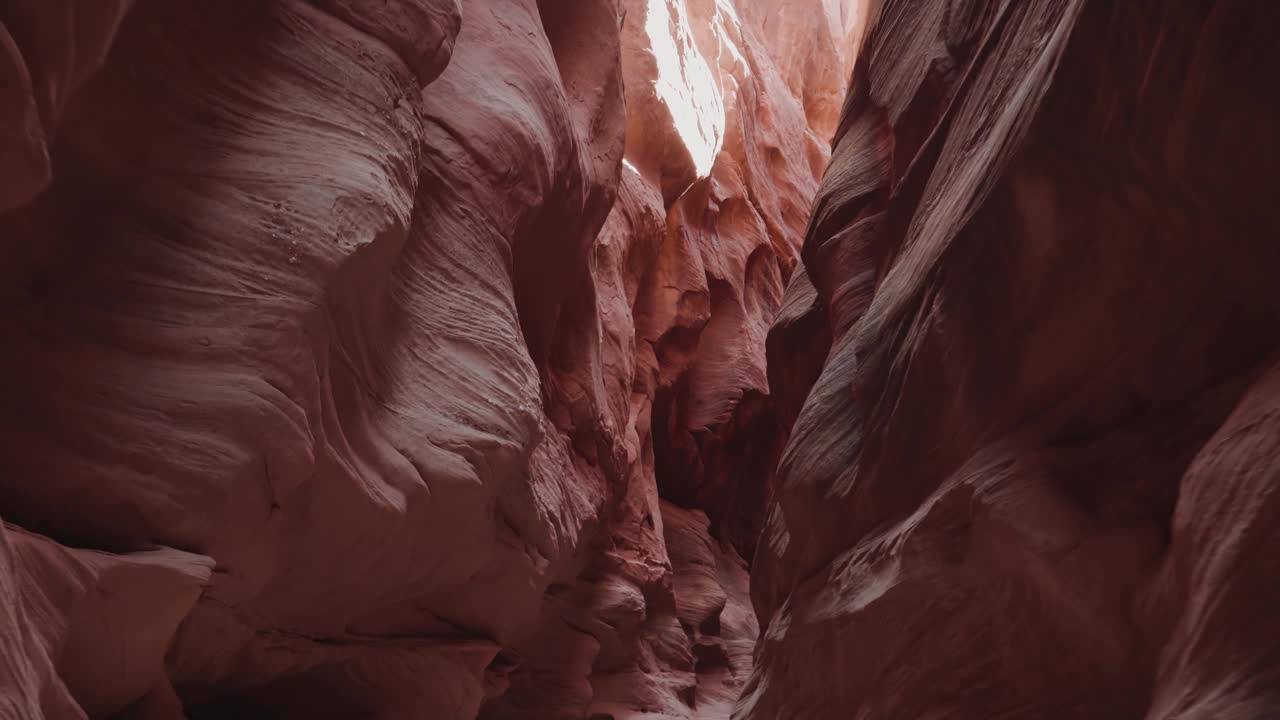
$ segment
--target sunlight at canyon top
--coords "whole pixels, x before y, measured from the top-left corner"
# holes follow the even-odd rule
[[[645,28],[657,63],[658,76],[655,82],[655,92],[669,108],[677,131],[692,157],[698,176],[707,176],[723,141],[725,126],[725,111],[720,88],[706,60],[697,47],[690,29],[690,23],[683,3],[668,4],[665,0],[648,0]]]

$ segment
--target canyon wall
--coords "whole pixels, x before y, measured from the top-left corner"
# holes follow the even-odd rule
[[[0,453],[0,718],[355,717],[755,720],[999,717],[1191,720],[1280,716],[1280,465],[1280,224],[1271,205],[1280,158],[1280,51],[1272,40],[1280,5],[1246,0],[882,0],[387,0],[288,0],[200,5],[162,0],[14,0],[0,5]]]
[[[781,425],[765,370],[765,332],[782,303],[837,121],[862,19],[853,2],[713,0],[390,0],[277,0],[259,3],[17,0],[0,5],[0,160],[0,334],[0,449],[7,461],[0,488],[0,718],[428,717],[433,718],[726,718],[749,670],[756,631],[744,558],[754,553]]]
[[[742,719],[1145,718],[1155,720],[1280,718],[1280,368],[1280,251],[1275,174],[1280,165],[1280,47],[1274,41],[1280,4],[1237,0],[1198,2],[1071,0],[965,1],[886,0],[867,35],[802,251],[804,269],[794,277],[768,342],[775,406],[794,425],[778,471],[776,495],[752,570],[752,593],[762,630],[754,671],[734,716]]]

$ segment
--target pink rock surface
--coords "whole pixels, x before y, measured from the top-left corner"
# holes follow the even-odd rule
[[[763,342],[793,268],[807,210],[826,158],[830,99],[840,94],[849,58],[837,50],[855,16],[831,1],[796,4],[812,16],[816,43],[727,1],[555,3],[526,0],[220,3],[197,8],[162,0],[127,3],[10,3],[0,14],[0,71],[6,73],[0,216],[4,348],[0,352],[0,450],[10,461],[0,483],[8,605],[0,663],[0,717],[46,717],[210,717],[725,717],[747,674],[756,627],[747,602],[746,562],[764,511],[768,471],[734,464],[740,446],[772,425]]]
[[[165,548],[118,555],[66,547],[8,524],[0,527],[0,650],[4,671],[0,676],[0,716],[18,718],[39,717],[62,718],[108,717],[141,718],[172,716],[182,709],[164,670],[164,658],[176,628],[191,609],[211,577],[212,559]]]
[[[745,676],[755,626],[744,597],[745,567],[739,557],[750,552],[763,516],[774,427],[765,371],[764,340],[795,259],[805,211],[826,159],[825,139],[776,68],[788,55],[766,51],[765,32],[727,2],[699,4],[627,2],[622,29],[622,61],[626,85],[628,135],[617,200],[596,240],[594,267],[564,305],[570,315],[551,359],[548,386],[569,405],[551,413],[581,456],[600,466],[611,486],[624,488],[603,516],[607,527],[585,569],[573,582],[553,583],[538,633],[521,649],[509,692],[489,704],[482,716],[493,718],[725,718]],[[685,554],[696,536],[701,566],[722,565],[714,582],[685,582]],[[669,519],[679,506],[703,509],[710,517],[705,526],[683,518],[675,535]],[[707,132],[688,137],[673,117],[683,107]],[[691,621],[683,609],[710,599],[706,617]],[[823,52],[822,47],[791,46],[788,53]],[[663,47],[675,47],[680,57],[658,58]],[[766,456],[742,452],[759,443]]]
[[[1280,717],[1278,476],[1280,308],[1275,218],[1277,10],[1262,2],[835,0],[300,0],[192,5],[164,0],[12,0],[0,6],[0,454],[0,718],[400,717],[573,720],[1024,717],[1188,719]]]
[[[0,10],[0,108],[0,166],[5,169],[0,181],[0,212],[27,203],[48,186],[52,176],[50,145],[65,105],[77,88],[101,66],[121,21],[134,0],[107,0],[91,3],[78,3],[73,0],[8,0]]]
[[[796,417],[778,472],[777,498],[752,568],[753,597],[763,631],[752,676],[733,717],[746,719],[891,718],[1264,718],[1280,716],[1280,627],[1277,623],[1277,369],[1280,317],[1273,174],[1280,160],[1274,80],[1280,61],[1270,30],[1280,18],[1272,4],[1034,0],[1005,3],[888,1],[879,9],[854,79],[803,250],[805,275],[794,278],[768,348],[780,415]],[[788,359],[786,347],[802,349],[804,362]]]

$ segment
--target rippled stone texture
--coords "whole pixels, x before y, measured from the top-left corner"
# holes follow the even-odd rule
[[[751,574],[762,633],[754,674],[734,716],[745,719],[892,718],[1265,718],[1280,715],[1279,605],[1280,519],[1280,322],[1280,229],[1273,197],[1280,160],[1277,26],[1280,7],[1269,3],[1064,0],[997,2],[887,1],[879,8],[854,78],[802,252],[806,274],[794,279],[769,344],[776,405],[798,414],[778,472],[777,496]]]
[[[792,268],[848,69],[847,37],[859,20],[847,3],[807,0],[782,24],[751,3],[515,0],[290,0],[192,5],[161,0],[92,3],[15,1],[0,6],[0,70],[4,75],[1,199],[0,450],[8,460],[0,491],[4,644],[0,646],[0,717],[174,717],[180,702],[192,718],[349,716],[459,718],[625,716],[724,717],[747,674],[756,627],[747,603],[746,564],[767,492],[766,468],[732,466],[739,428],[771,425],[762,342]]]

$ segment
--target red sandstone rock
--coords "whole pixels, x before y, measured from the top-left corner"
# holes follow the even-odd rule
[[[776,311],[802,228],[803,212],[825,160],[825,149],[797,97],[780,80],[759,28],[744,23],[729,3],[661,6],[628,2],[622,32],[629,129],[642,125],[643,133],[629,134],[617,201],[597,240],[594,268],[564,307],[586,315],[565,317],[546,383],[552,397],[573,401],[552,415],[573,439],[575,450],[627,490],[606,513],[610,528],[586,569],[574,582],[553,584],[538,633],[518,653],[522,663],[510,676],[511,688],[482,713],[487,718],[665,717],[725,717],[745,673],[754,625],[740,599],[714,614],[724,630],[701,632],[679,615],[682,602],[699,602],[702,590],[682,596],[680,561],[691,533],[667,534],[659,495],[712,514],[713,554],[731,568],[736,547],[750,552],[763,515],[769,458],[741,452],[757,442],[767,452],[774,448],[772,416],[768,409],[762,334]],[[726,117],[696,118],[717,131],[689,138],[670,117],[684,99],[689,113],[717,106],[696,88],[671,85],[710,81]],[[696,154],[724,133],[706,177],[699,178]],[[742,576],[726,569],[724,593],[742,593]],[[687,54],[657,62],[663,41]],[[775,100],[765,103],[756,94],[771,85]],[[654,75],[672,66],[680,73],[675,80]],[[652,37],[673,25],[672,38]],[[759,413],[767,422],[740,421]],[[651,27],[651,12],[665,19]],[[733,660],[714,660],[723,651]]]
[[[1273,172],[1280,164],[1275,78],[1280,62],[1270,31],[1280,18],[1272,4],[1033,0],[1007,3],[888,1],[868,37],[804,246],[804,265],[815,292],[796,278],[770,350],[779,408],[801,408],[779,469],[777,499],[752,569],[753,597],[764,631],[751,681],[734,715],[740,718],[1266,718],[1280,715],[1276,461],[1280,295]],[[774,347],[802,341],[821,375],[802,372]]]
[[[842,117],[835,113],[866,16],[849,2],[426,0],[297,0],[205,7],[141,0],[86,4],[14,1],[0,8],[0,226],[5,348],[0,351],[0,448],[8,462],[0,502],[0,718],[191,717],[724,718],[742,688],[737,717],[1269,717],[1280,712],[1275,583],[1276,254],[1268,172],[1279,164],[1272,10],[1254,2],[885,2]],[[766,631],[751,671],[755,625],[742,555],[754,556],[752,597]],[[756,544],[778,457],[780,491]],[[837,151],[810,218],[832,131]]]
[[[0,676],[0,715],[7,718],[168,717],[181,710],[164,669],[164,656],[179,623],[191,609],[210,576],[213,561],[206,557],[165,549],[116,554],[67,548],[13,526],[0,528],[0,657],[4,657],[4,672]]]
[[[68,100],[79,86],[101,66],[121,21],[134,0],[106,0],[90,3],[77,3],[72,0],[9,0],[0,10],[0,138],[0,212],[28,203],[49,184],[51,177],[50,143]]]
[[[723,719],[747,673],[756,627],[748,604],[744,561],[762,517],[770,460],[734,465],[740,447],[773,428],[764,363],[764,331],[778,309],[826,154],[830,102],[844,83],[839,48],[852,16],[832,2],[797,4],[814,18],[814,41],[725,1],[651,3],[416,0],[223,3],[195,8],[165,0],[137,0],[87,10],[73,3],[12,3],[0,13],[0,72],[5,73],[0,220],[5,347],[0,352],[0,450],[9,461],[0,488],[6,530],[0,717],[175,717],[182,703],[191,717],[581,717],[585,714]],[[708,131],[697,147],[676,100],[682,97]]]

